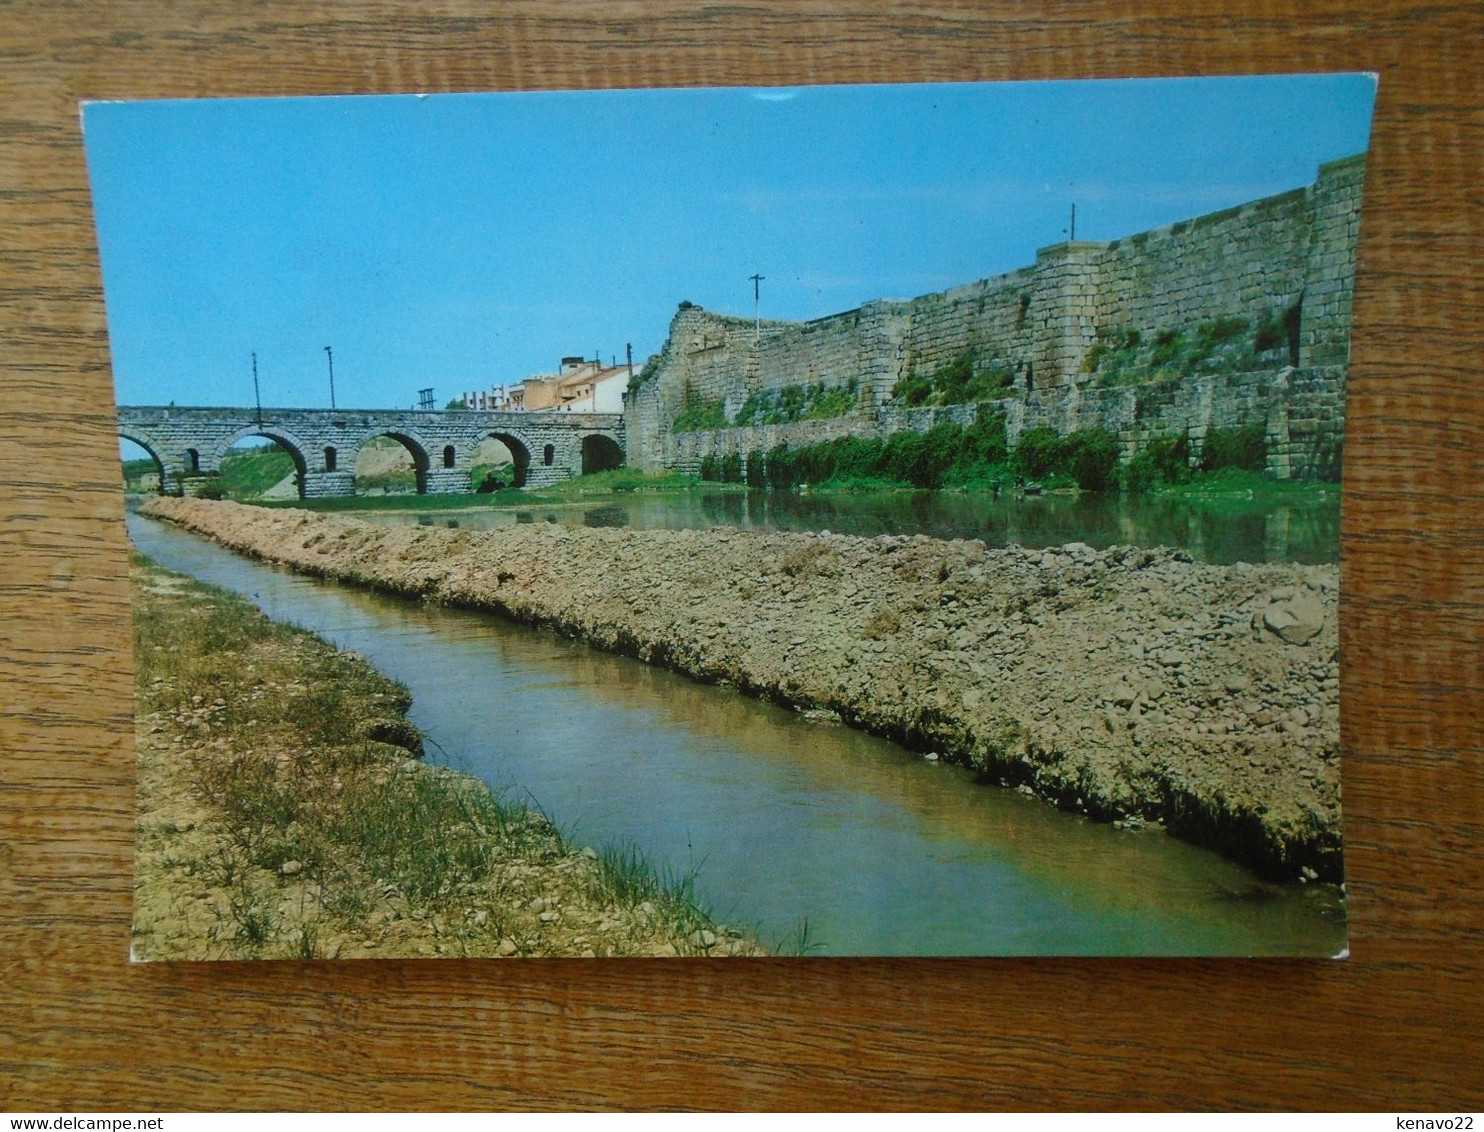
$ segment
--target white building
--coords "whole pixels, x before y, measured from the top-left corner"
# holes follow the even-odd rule
[[[623,397],[631,377],[644,363],[603,365],[600,359],[588,359],[578,356],[563,357],[558,373],[534,375],[519,383],[497,386],[488,391],[472,391],[461,394],[465,408],[478,411],[557,411],[599,413],[620,413],[623,409]]]

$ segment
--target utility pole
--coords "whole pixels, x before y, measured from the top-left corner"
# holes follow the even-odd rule
[[[254,388],[256,416],[256,423],[262,425],[262,416],[257,367],[256,354],[254,350],[251,354],[252,369]]]
[[[629,379],[632,381],[633,376],[632,343],[626,343],[626,359]]]
[[[324,349],[327,355],[328,366],[329,370],[330,396],[330,406],[332,410],[336,408],[333,371],[333,356],[331,347],[327,345]]]
[[[1072,202],[1071,207],[1069,231],[1069,242],[1075,242],[1076,205]]]
[[[760,282],[765,278],[759,274],[755,274],[749,279],[754,283],[755,301],[755,337],[760,335]]]

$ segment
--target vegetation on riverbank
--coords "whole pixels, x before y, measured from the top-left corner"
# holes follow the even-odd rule
[[[632,848],[585,849],[571,846],[540,812],[500,799],[472,777],[418,762],[422,738],[405,716],[409,694],[363,661],[304,631],[270,621],[244,600],[170,573],[136,556],[133,569],[139,767],[134,952],[139,959],[308,958],[343,956],[434,956],[751,954],[759,950],[739,933],[716,924],[695,898],[689,878],[663,878]]]
[[[1186,433],[1152,437],[1128,463],[1121,465],[1119,439],[1106,429],[1092,428],[1061,436],[1045,425],[1027,429],[1013,446],[1008,443],[1004,419],[998,412],[983,412],[967,427],[944,421],[926,432],[901,431],[880,439],[844,436],[813,444],[704,457],[699,471],[702,481],[745,484],[755,489],[788,490],[803,486],[859,491],[899,488],[997,491],[1033,483],[1046,490],[1074,486],[1082,490],[1157,493],[1177,488],[1188,494],[1237,491],[1289,496],[1297,491],[1324,492],[1323,484],[1282,485],[1262,475],[1266,460],[1265,437],[1261,424],[1226,430],[1212,427],[1205,435],[1198,460],[1192,461],[1192,445]]]
[[[440,511],[578,502],[613,494],[815,489],[859,494],[906,489],[996,493],[1029,487],[1046,491],[1068,489],[1170,496],[1198,501],[1321,502],[1339,489],[1333,479],[1276,481],[1263,474],[1267,454],[1262,426],[1207,430],[1195,460],[1191,438],[1182,432],[1153,437],[1125,464],[1120,465],[1118,438],[1101,428],[1086,429],[1063,437],[1043,425],[1026,430],[1015,445],[1008,444],[1004,420],[998,412],[986,411],[967,427],[945,421],[926,432],[901,431],[884,438],[845,436],[815,444],[703,457],[697,478],[678,472],[648,473],[627,467],[585,475],[538,488],[505,488],[480,494],[414,494],[411,469],[402,469],[356,480],[360,491],[393,492],[317,499],[266,499],[261,496],[293,471],[291,456],[275,446],[234,453],[224,460],[212,497],[328,512],[401,510]],[[470,486],[489,476],[508,484],[514,477],[509,463],[478,465]],[[152,462],[135,461],[125,467],[137,489]],[[387,439],[374,452],[384,462],[405,450]]]

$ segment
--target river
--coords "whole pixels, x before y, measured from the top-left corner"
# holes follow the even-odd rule
[[[478,529],[541,521],[590,526],[622,526],[637,529],[735,527],[790,530],[827,530],[851,535],[924,534],[935,537],[980,539],[992,547],[1015,545],[1038,548],[1082,541],[1098,549],[1117,544],[1183,547],[1198,561],[1335,563],[1339,555],[1340,495],[1335,489],[1300,502],[1181,498],[1103,493],[1026,496],[900,491],[868,493],[705,493],[616,495],[601,502],[524,505],[514,501],[476,510],[359,512],[358,518],[382,524],[424,523]]]
[[[430,757],[477,775],[510,796],[535,802],[581,844],[635,844],[658,865],[675,873],[695,872],[697,893],[722,920],[773,944],[793,937],[804,921],[819,954],[1016,955],[1332,955],[1345,945],[1342,912],[1332,889],[1266,884],[1226,860],[1153,831],[1130,833],[1063,813],[1009,790],[977,785],[967,771],[926,761],[887,741],[714,688],[547,633],[471,612],[428,607],[300,576],[239,557],[201,539],[131,514],[128,529],[137,547],[164,566],[249,597],[271,617],[309,628],[407,684],[415,700],[410,716],[429,738]]]

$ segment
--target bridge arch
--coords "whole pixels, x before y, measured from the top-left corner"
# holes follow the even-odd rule
[[[237,429],[219,442],[213,465],[209,470],[219,470],[222,461],[239,441],[252,437],[262,437],[273,441],[289,454],[293,462],[297,492],[300,498],[304,497],[306,480],[310,467],[304,452],[314,450],[294,434],[279,427],[255,424]]]
[[[148,439],[142,431],[120,428],[117,433],[121,438],[130,442],[146,453],[154,462],[158,476],[158,491],[162,494],[166,492],[168,484],[166,465],[158,450],[159,446],[155,441]]]
[[[384,437],[395,441],[405,449],[413,461],[416,494],[427,494],[427,478],[431,463],[430,453],[432,446],[423,437],[412,431],[392,428],[364,434],[356,444],[347,468],[354,471],[362,453],[371,442]]]
[[[526,483],[528,470],[531,460],[532,447],[528,439],[511,430],[491,430],[486,435],[502,442],[511,453],[513,468],[513,486],[517,488],[524,487]]]
[[[624,451],[614,439],[601,433],[590,433],[582,437],[581,446],[581,473],[584,475],[619,468],[624,462]]]

